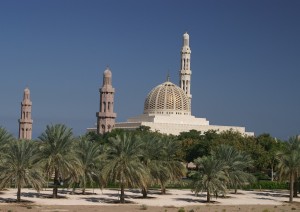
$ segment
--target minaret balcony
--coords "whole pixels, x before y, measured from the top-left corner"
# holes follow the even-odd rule
[[[25,123],[32,124],[33,122],[33,120],[31,119],[19,119],[19,123]]]
[[[116,113],[110,112],[97,112],[96,115],[98,117],[108,118],[106,117],[110,118],[116,118],[117,114],[116,116]]]

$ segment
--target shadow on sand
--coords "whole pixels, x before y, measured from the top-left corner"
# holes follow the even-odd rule
[[[53,194],[46,194],[34,192],[23,192],[22,191],[21,196],[25,197],[38,198],[53,198],[52,195]],[[59,195],[58,194],[57,199],[68,199],[66,198],[68,197]]]
[[[253,194],[260,196],[271,197],[287,197],[288,199],[289,195],[285,193],[284,193],[277,191],[279,192],[273,191],[265,191],[263,192],[254,192]]]
[[[117,199],[104,198],[88,197],[84,197],[86,198],[81,198],[89,202],[100,203],[116,204],[120,204],[120,201]],[[136,203],[132,201],[126,200],[126,196],[125,199],[125,204],[136,204]]]
[[[18,201],[14,198],[1,198],[0,196],[0,203],[35,203],[32,201],[26,200],[22,200],[22,198],[20,202],[16,202]]]
[[[205,200],[201,199],[197,199],[183,198],[174,198],[175,200],[180,201],[184,201],[190,203],[209,203]],[[210,201],[211,204],[217,204],[221,202],[215,201]]]
[[[156,189],[149,189],[147,192],[148,196],[149,194],[160,195],[171,195],[171,193],[168,193],[168,191],[166,191],[167,193],[166,194],[162,194],[161,191],[162,190]],[[141,194],[142,196],[142,194],[141,190],[137,189],[129,189],[128,191],[132,193]]]
[[[187,194],[187,195],[195,197],[206,197],[206,194],[202,193],[197,194],[197,195],[193,193],[191,193]]]

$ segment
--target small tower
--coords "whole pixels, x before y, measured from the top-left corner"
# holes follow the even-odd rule
[[[32,103],[30,99],[30,91],[27,87],[24,91],[23,101],[21,103],[21,117],[19,120],[19,139],[25,139],[29,140],[32,139],[32,125],[33,121],[31,118]]]
[[[186,33],[183,36],[183,46],[181,52],[181,63],[180,78],[180,82],[179,87],[181,87],[190,99],[190,106],[192,97],[190,89],[191,83],[191,76],[192,72],[190,68],[191,48],[190,50],[189,43],[189,36],[186,31]]]
[[[100,112],[96,112],[97,120],[97,133],[99,134],[103,134],[111,131],[115,124],[116,113],[114,113],[114,96],[115,90],[112,86],[112,74],[109,68],[110,67],[107,67],[103,75],[103,84],[102,88],[99,89],[100,95]]]

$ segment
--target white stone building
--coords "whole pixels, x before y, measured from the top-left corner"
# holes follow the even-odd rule
[[[227,126],[209,125],[209,121],[204,118],[197,118],[191,115],[190,104],[190,100],[188,96],[181,88],[167,80],[167,81],[159,85],[152,89],[146,98],[144,105],[144,114],[134,117],[128,119],[127,122],[116,123],[114,128],[125,129],[135,129],[141,126],[148,126],[153,131],[157,131],[161,133],[168,134],[178,135],[182,132],[187,132],[191,130],[195,130],[203,132],[210,130],[215,130],[219,132],[229,130],[234,130],[246,135],[254,135],[254,133],[246,132],[244,127],[232,126]]]
[[[246,135],[255,135],[251,132],[246,132],[244,127],[232,126],[209,125],[209,121],[204,118],[197,118],[191,115],[191,104],[192,96],[190,87],[191,85],[191,76],[192,72],[190,68],[191,58],[191,50],[189,44],[189,36],[186,32],[183,36],[183,46],[181,52],[181,59],[180,82],[178,86],[169,81],[169,76],[167,81],[153,88],[147,96],[144,105],[144,114],[130,118],[126,122],[116,123],[114,128],[125,129],[135,129],[141,126],[148,126],[153,131],[157,131],[161,133],[177,135],[181,132],[193,130],[204,132],[210,130],[215,130],[219,132],[229,130],[234,130]]]
[[[183,36],[183,46],[181,50],[181,67],[179,73],[179,87],[170,81],[168,76],[167,81],[151,89],[144,102],[144,110],[143,114],[128,119],[127,122],[123,122],[115,123],[114,128],[133,130],[141,126],[148,126],[153,131],[157,131],[164,134],[170,134],[177,135],[181,132],[187,132],[191,130],[195,130],[203,132],[210,130],[215,130],[219,132],[230,130],[237,131],[245,135],[255,135],[251,132],[246,132],[244,127],[234,126],[228,126],[210,125],[208,120],[204,118],[197,118],[191,115],[191,102],[192,98],[191,89],[191,76],[192,72],[190,68],[191,60],[191,50],[189,44],[189,36],[186,32]],[[116,116],[103,116],[100,118],[104,123],[106,117],[110,120]],[[98,133],[104,133],[99,131],[99,117],[98,120]],[[89,128],[88,131],[97,131],[93,128]],[[112,94],[112,99],[109,100],[114,102]],[[113,114],[113,111],[109,111]]]

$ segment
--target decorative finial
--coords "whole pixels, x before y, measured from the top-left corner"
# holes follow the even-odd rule
[[[167,75],[167,82],[170,82],[170,75],[168,70]]]

